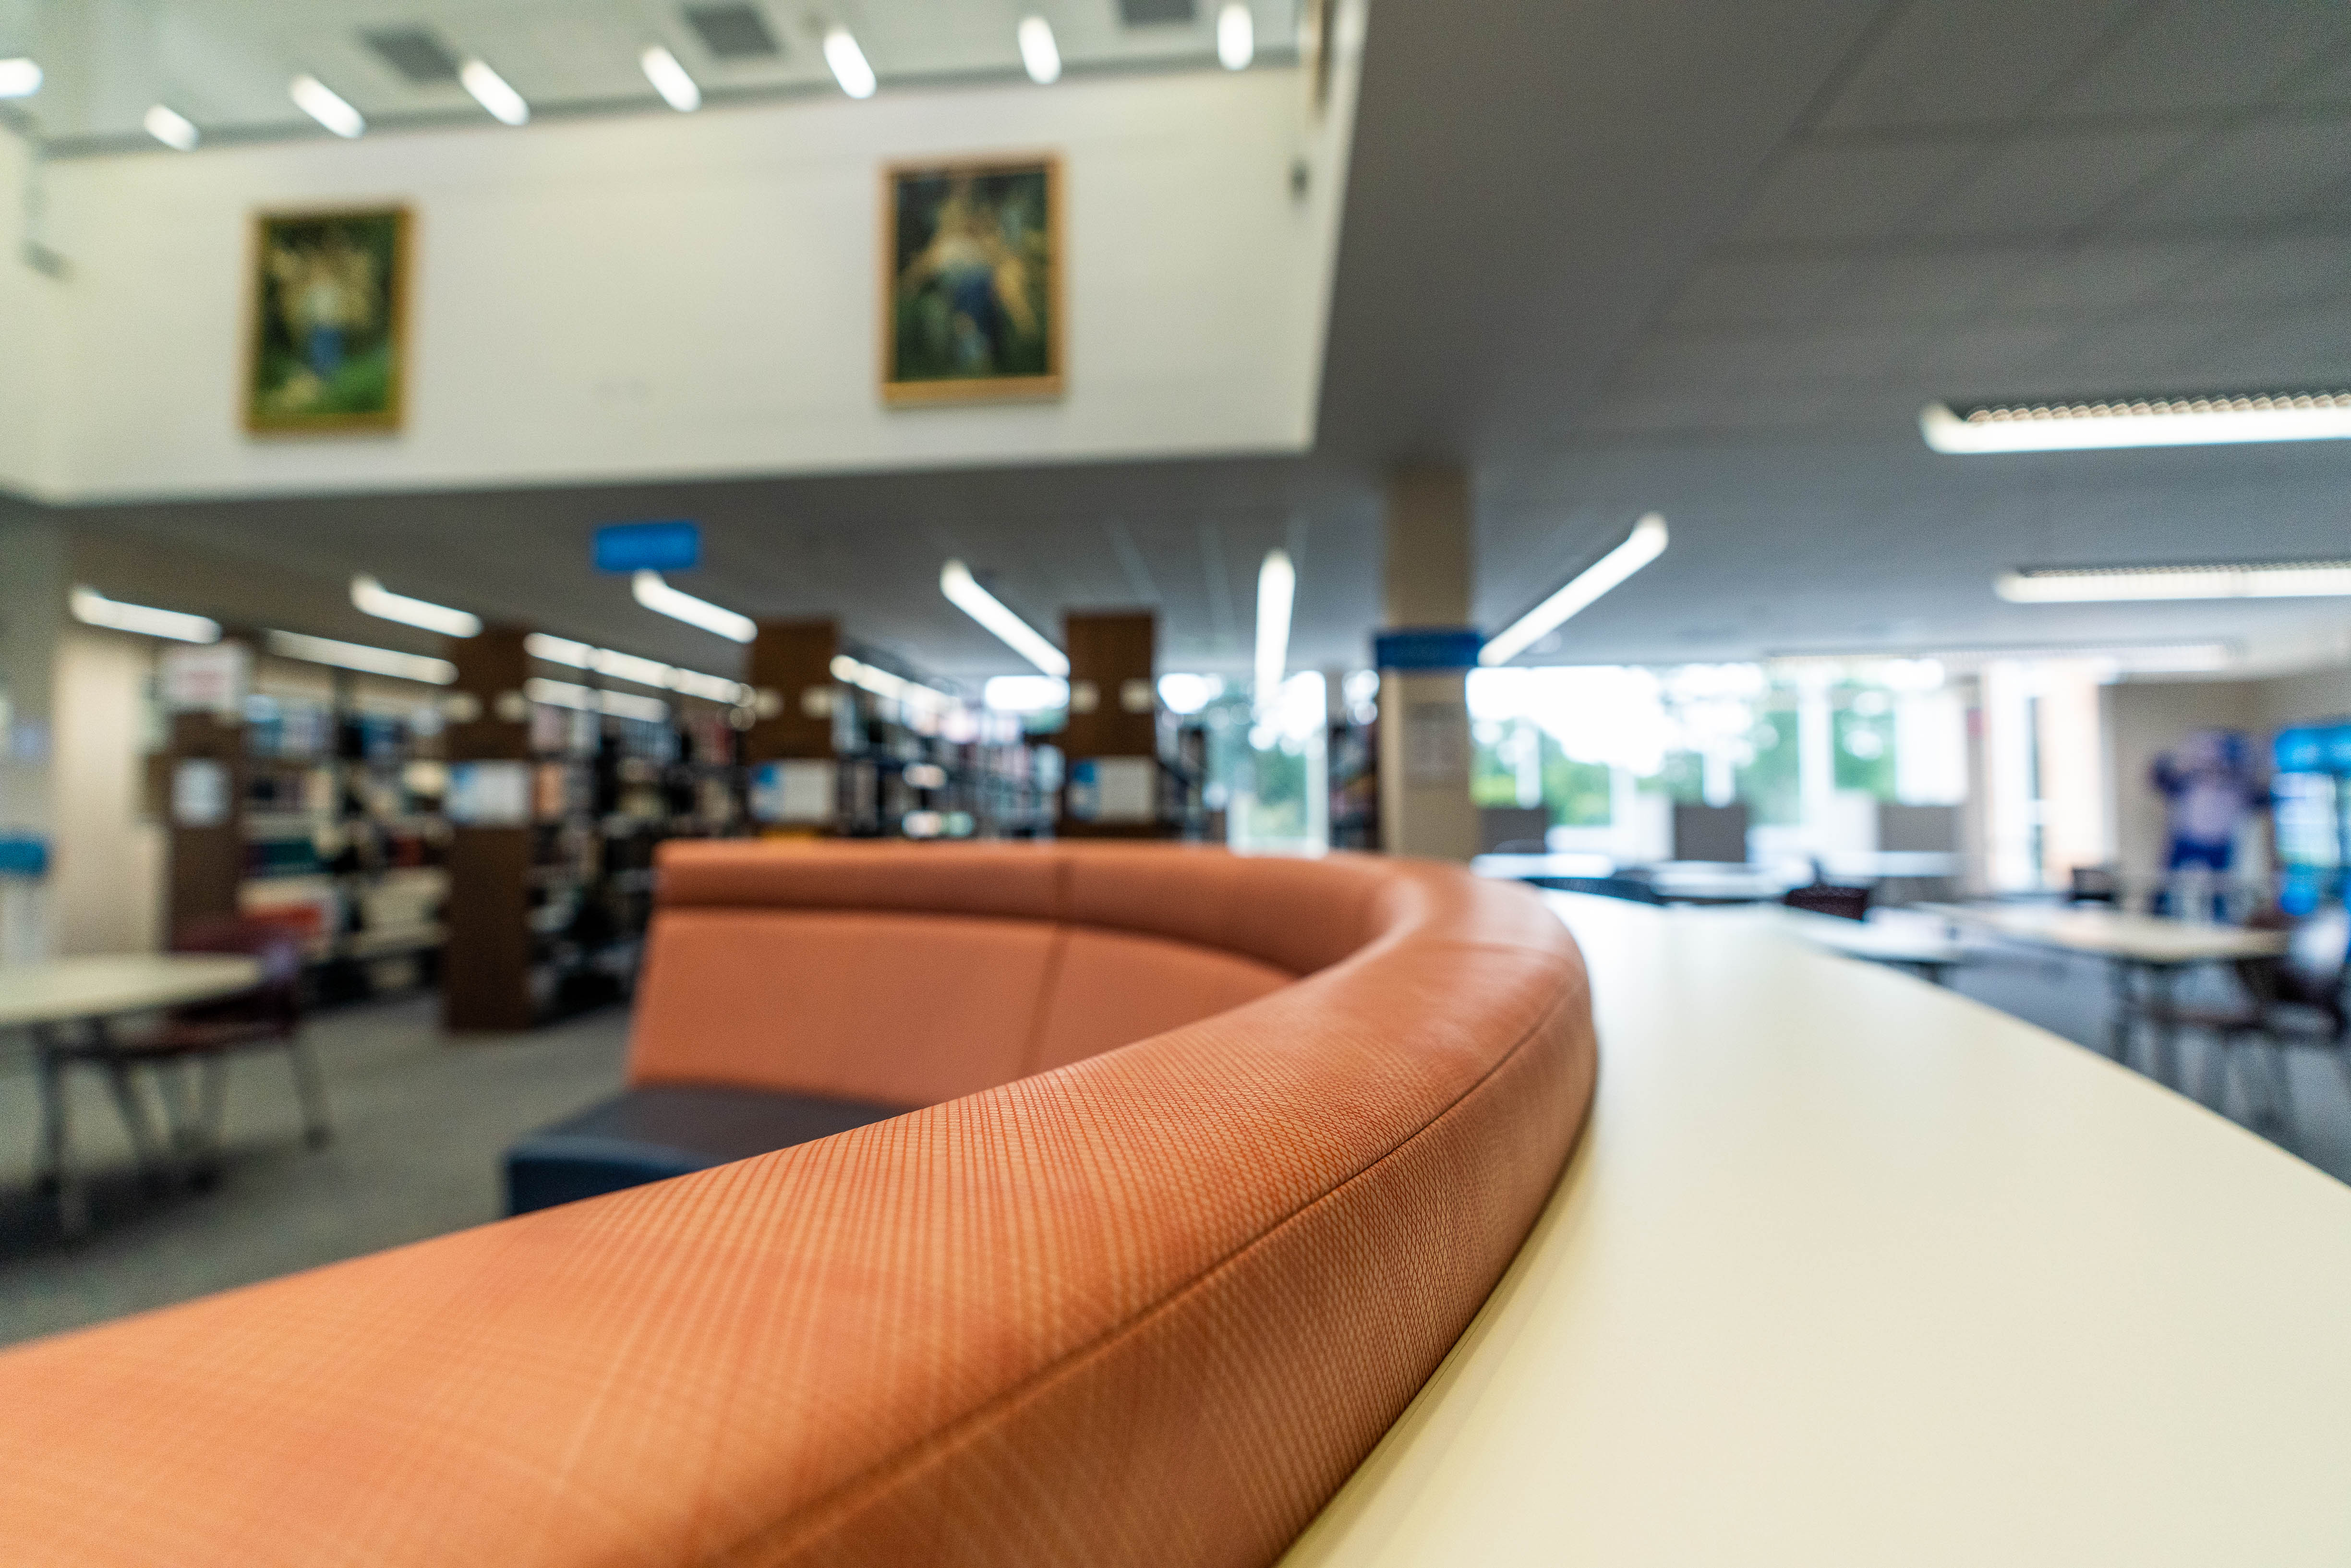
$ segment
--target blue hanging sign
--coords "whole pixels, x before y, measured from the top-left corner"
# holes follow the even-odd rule
[[[1447,671],[1474,668],[1485,639],[1475,627],[1400,629],[1374,634],[1374,664],[1377,669],[1405,671]]]
[[[2280,731],[2274,741],[2274,768],[2279,773],[2298,774],[2325,771],[2328,761],[2328,732],[2314,727],[2299,727]]]
[[[592,559],[597,570],[630,574],[639,570],[674,571],[689,570],[700,564],[699,524],[690,520],[667,520],[610,525],[599,528],[594,536]]]

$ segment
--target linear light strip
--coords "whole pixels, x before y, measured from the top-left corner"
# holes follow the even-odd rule
[[[2107,568],[2021,569],[2003,572],[1995,580],[1995,591],[2006,601],[2023,603],[2048,603],[2351,596],[2351,560],[2323,559],[2304,561]]]
[[[306,73],[294,78],[289,85],[289,95],[297,106],[334,134],[348,139],[356,139],[367,129],[365,120],[354,107],[314,76]]]
[[[945,713],[956,700],[944,692],[840,653],[831,660],[829,669],[836,680],[912,706]]]
[[[1066,677],[1071,668],[1067,655],[982,586],[960,560],[950,559],[941,568],[940,587],[946,597],[1044,674]]]
[[[69,595],[69,609],[75,619],[86,624],[147,636],[201,644],[215,643],[222,634],[219,624],[207,617],[114,601],[86,586],[75,586]]]
[[[1644,514],[1623,542],[1481,647],[1478,662],[1486,667],[1504,664],[1561,624],[1616,587],[1663,553],[1668,542],[1668,526],[1660,513]]]
[[[878,86],[877,78],[853,35],[844,26],[835,25],[824,35],[822,48],[828,66],[843,91],[853,99],[862,99],[872,96]]]
[[[1928,403],[1920,414],[1920,429],[1926,443],[1937,452],[1961,455],[2351,438],[2351,392],[2281,392],[2117,400],[2046,404],[1986,405],[1959,413],[1944,402]]]
[[[744,644],[753,641],[757,633],[757,624],[752,619],[672,587],[655,571],[641,569],[632,578],[632,596],[641,606]]]
[[[18,57],[0,59],[0,99],[28,97],[39,91],[44,79],[44,73],[40,66],[30,57]]]
[[[737,704],[749,700],[752,689],[739,682],[541,632],[530,632],[524,637],[525,651],[532,657],[661,690],[669,690],[715,702]]]
[[[483,627],[480,619],[470,612],[390,591],[371,574],[355,574],[350,582],[350,594],[354,607],[371,615],[461,639],[476,636]]]
[[[193,152],[201,141],[200,131],[193,122],[167,106],[159,103],[151,107],[142,118],[142,128],[155,140],[177,151]]]
[[[459,72],[461,84],[484,110],[507,125],[518,127],[528,122],[530,113],[528,105],[520,94],[484,60],[475,57],[465,62]]]
[[[1025,70],[1032,81],[1040,85],[1050,85],[1058,80],[1061,73],[1061,59],[1050,23],[1041,16],[1031,15],[1020,20],[1017,31],[1017,42]]]
[[[1256,703],[1261,708],[1277,702],[1285,675],[1296,580],[1295,567],[1286,550],[1275,549],[1264,558],[1259,579],[1254,669]]]
[[[393,650],[272,629],[265,636],[270,652],[293,659],[434,685],[452,685],[457,674],[455,666],[445,660]]]
[[[670,706],[661,699],[602,690],[542,677],[533,677],[524,682],[523,694],[528,700],[544,705],[657,723],[667,720]]]
[[[702,93],[697,84],[667,47],[653,44],[641,51],[640,63],[643,73],[658,93],[672,108],[681,112],[693,112],[702,105]]]
[[[1247,68],[1254,60],[1255,42],[1253,14],[1244,0],[1228,0],[1218,13],[1216,29],[1217,48],[1219,61],[1227,69],[1236,71]]]

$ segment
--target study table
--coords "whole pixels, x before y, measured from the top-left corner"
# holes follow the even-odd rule
[[[253,988],[262,977],[260,961],[245,956],[192,955],[110,955],[69,957],[0,967],[0,1030],[23,1029],[31,1034],[40,1058],[48,1166],[57,1181],[60,1224],[68,1234],[77,1234],[87,1225],[87,1203],[79,1179],[62,1152],[68,1106],[63,1075],[50,1055],[59,1031],[75,1025],[102,1033],[117,1017],[218,998]],[[119,1075],[111,1082],[118,1099],[136,1091]],[[141,1120],[126,1112],[126,1123],[135,1128]]]
[[[2187,1099],[2055,1036],[1907,976],[1811,951],[1766,910],[1661,909],[1600,898],[1552,895],[1590,963],[1602,1045],[1598,1098],[1587,1134],[1518,1259],[1439,1371],[1283,1560],[1287,1568],[1552,1568],[1563,1563],[1686,1568],[1880,1568],[1884,1565],[2340,1564],[2351,1535],[2341,1501],[2351,1437],[2351,1188]]]
[[[1790,908],[1780,915],[1784,927],[1810,945],[1847,956],[1909,970],[1937,985],[1948,985],[1950,970],[1970,961],[1975,956],[1967,946],[1950,934],[1945,922],[1911,909],[1875,912],[1866,920],[1855,920]]]
[[[2107,908],[2009,904],[1932,904],[1920,907],[1944,918],[2019,944],[2104,959],[2110,968],[2115,994],[2115,1016],[2110,1025],[2110,1053],[2119,1061],[2127,1058],[2131,1015],[2135,1002],[2144,998],[2150,1011],[2155,1075],[2167,1083],[2178,1079],[2177,1029],[2171,1008],[2176,979],[2180,971],[2207,964],[2278,956],[2288,948],[2285,933],[2124,913]]]

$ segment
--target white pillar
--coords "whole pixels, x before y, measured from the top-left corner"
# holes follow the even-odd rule
[[[1471,763],[1465,671],[1398,673],[1383,671],[1380,698],[1380,790],[1383,846],[1390,852],[1465,861],[1478,851],[1477,815],[1469,795]],[[1471,516],[1467,473],[1457,466],[1400,469],[1390,481],[1384,523],[1384,606],[1386,625],[1393,630],[1463,626],[1469,621]]]

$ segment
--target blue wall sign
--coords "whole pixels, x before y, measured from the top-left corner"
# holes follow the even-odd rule
[[[630,574],[639,570],[674,571],[690,570],[700,563],[699,525],[688,519],[607,525],[595,530],[592,562],[598,570]]]
[[[1374,667],[1384,670],[1412,671],[1450,671],[1475,667],[1484,638],[1475,627],[1405,629],[1374,634]]]

